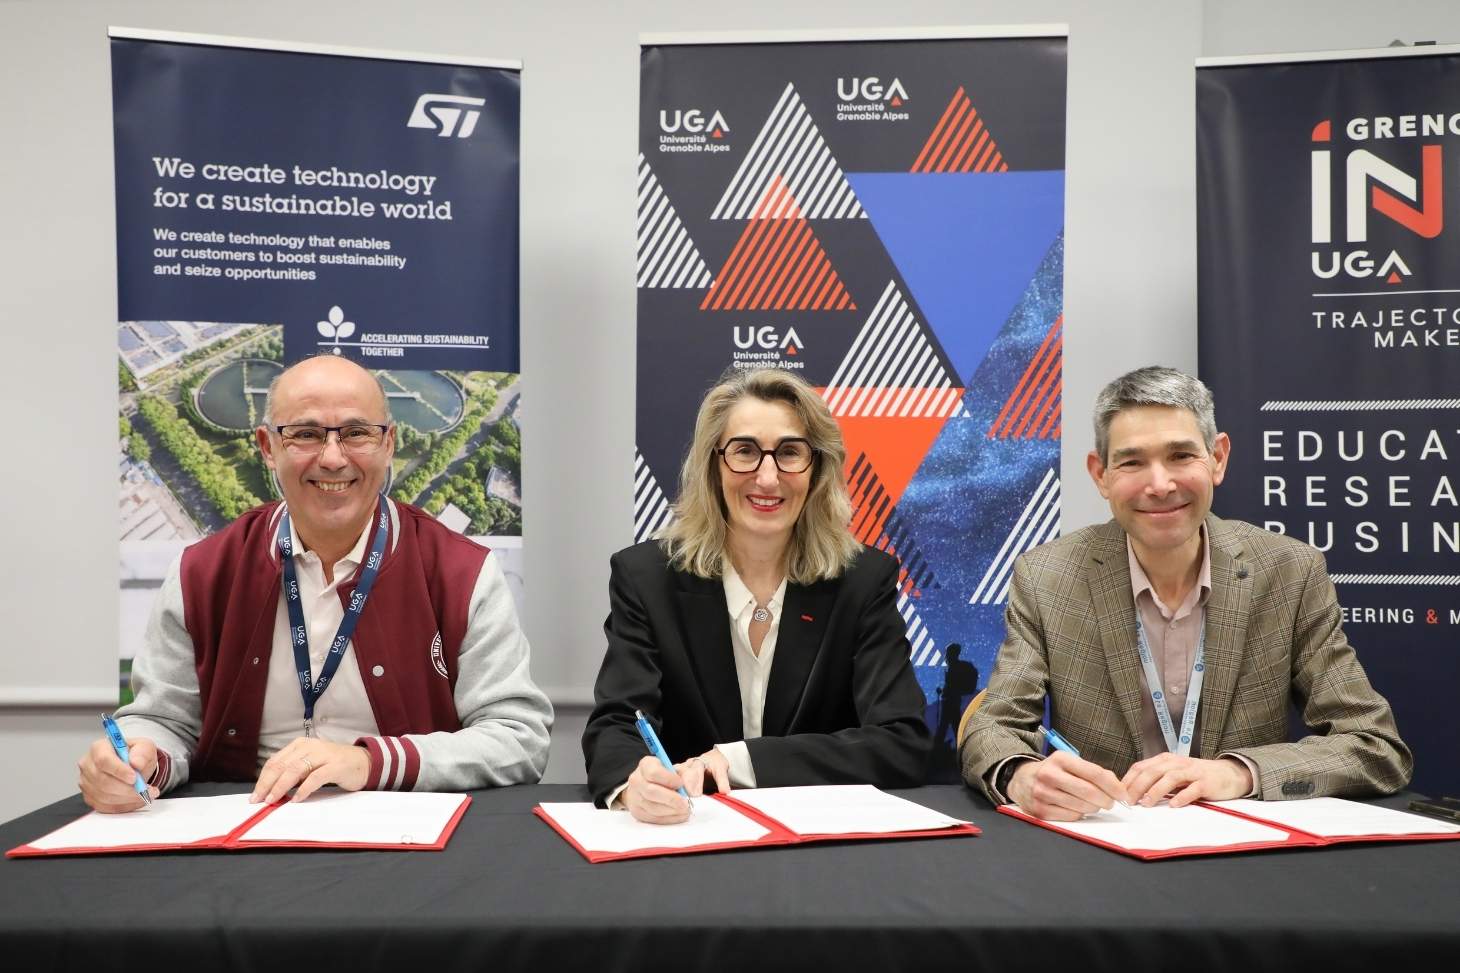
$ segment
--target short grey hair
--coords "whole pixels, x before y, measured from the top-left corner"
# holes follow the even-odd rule
[[[1109,429],[1115,416],[1126,409],[1143,406],[1162,406],[1186,410],[1194,416],[1208,452],[1213,450],[1217,434],[1213,396],[1209,388],[1197,378],[1172,368],[1160,366],[1148,366],[1125,374],[1106,385],[1097,396],[1094,411],[1095,448],[1102,464],[1108,463]]]
[[[310,356],[281,370],[270,383],[267,390],[261,424],[272,430],[273,424],[273,409],[278,385],[291,370],[299,365],[319,357],[336,357],[322,353],[320,355]],[[384,411],[385,423],[389,425],[394,423],[389,404],[389,398],[384,384],[377,373],[349,359],[340,359],[356,365],[374,381],[379,391]]]

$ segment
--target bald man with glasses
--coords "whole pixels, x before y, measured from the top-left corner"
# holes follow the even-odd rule
[[[132,672],[135,700],[116,714],[129,746],[129,767],[103,738],[93,743],[79,763],[81,793],[91,807],[108,812],[132,811],[145,803],[133,784],[140,771],[154,797],[191,779],[254,781],[253,800],[268,803],[296,788],[296,801],[329,783],[345,789],[458,790],[537,781],[546,763],[552,707],[529,676],[529,650],[499,563],[488,550],[444,527],[422,510],[386,498],[396,436],[383,390],[372,374],[347,359],[325,355],[293,365],[274,380],[255,440],[284,500],[251,509],[226,529],[186,549],[165,578]]]

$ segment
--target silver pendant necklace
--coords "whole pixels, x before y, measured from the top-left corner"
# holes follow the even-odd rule
[[[762,623],[771,621],[771,611],[766,607],[757,605],[754,610],[752,616],[753,621]]]

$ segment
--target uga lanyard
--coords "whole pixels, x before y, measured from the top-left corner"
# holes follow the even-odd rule
[[[304,732],[306,737],[314,736],[312,717],[315,704],[325,691],[338,668],[347,645],[359,620],[382,561],[388,532],[389,518],[386,498],[382,494],[379,505],[377,525],[369,552],[324,663],[319,679],[311,684],[311,665],[309,655],[308,638],[295,566],[289,514],[286,509],[281,519],[277,539],[283,570],[282,587],[290,623],[290,637],[304,708]]]
[[[1182,756],[1189,756],[1204,675],[1204,654],[1205,618],[1200,629],[1195,657],[1188,685],[1187,697],[1178,738],[1174,728],[1162,683],[1155,667],[1152,654],[1138,609],[1136,615],[1136,628],[1138,639],[1138,650],[1156,717],[1169,752]]]

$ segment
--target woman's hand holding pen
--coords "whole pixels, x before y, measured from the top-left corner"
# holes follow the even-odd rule
[[[653,756],[645,756],[631,775],[619,799],[636,819],[654,824],[675,824],[687,820],[691,812],[690,803],[677,792],[682,787],[691,798],[705,794],[707,781],[714,781],[716,792],[725,793],[730,790],[729,762],[723,755],[713,747],[703,754],[678,764],[671,770],[665,767]]]
[[[653,755],[643,757],[628,779],[627,785],[620,797],[625,806],[637,820],[658,824],[674,824],[687,820],[691,812],[691,804],[677,792],[682,786],[693,795],[701,792],[689,790],[688,781],[679,773],[664,766]]]

